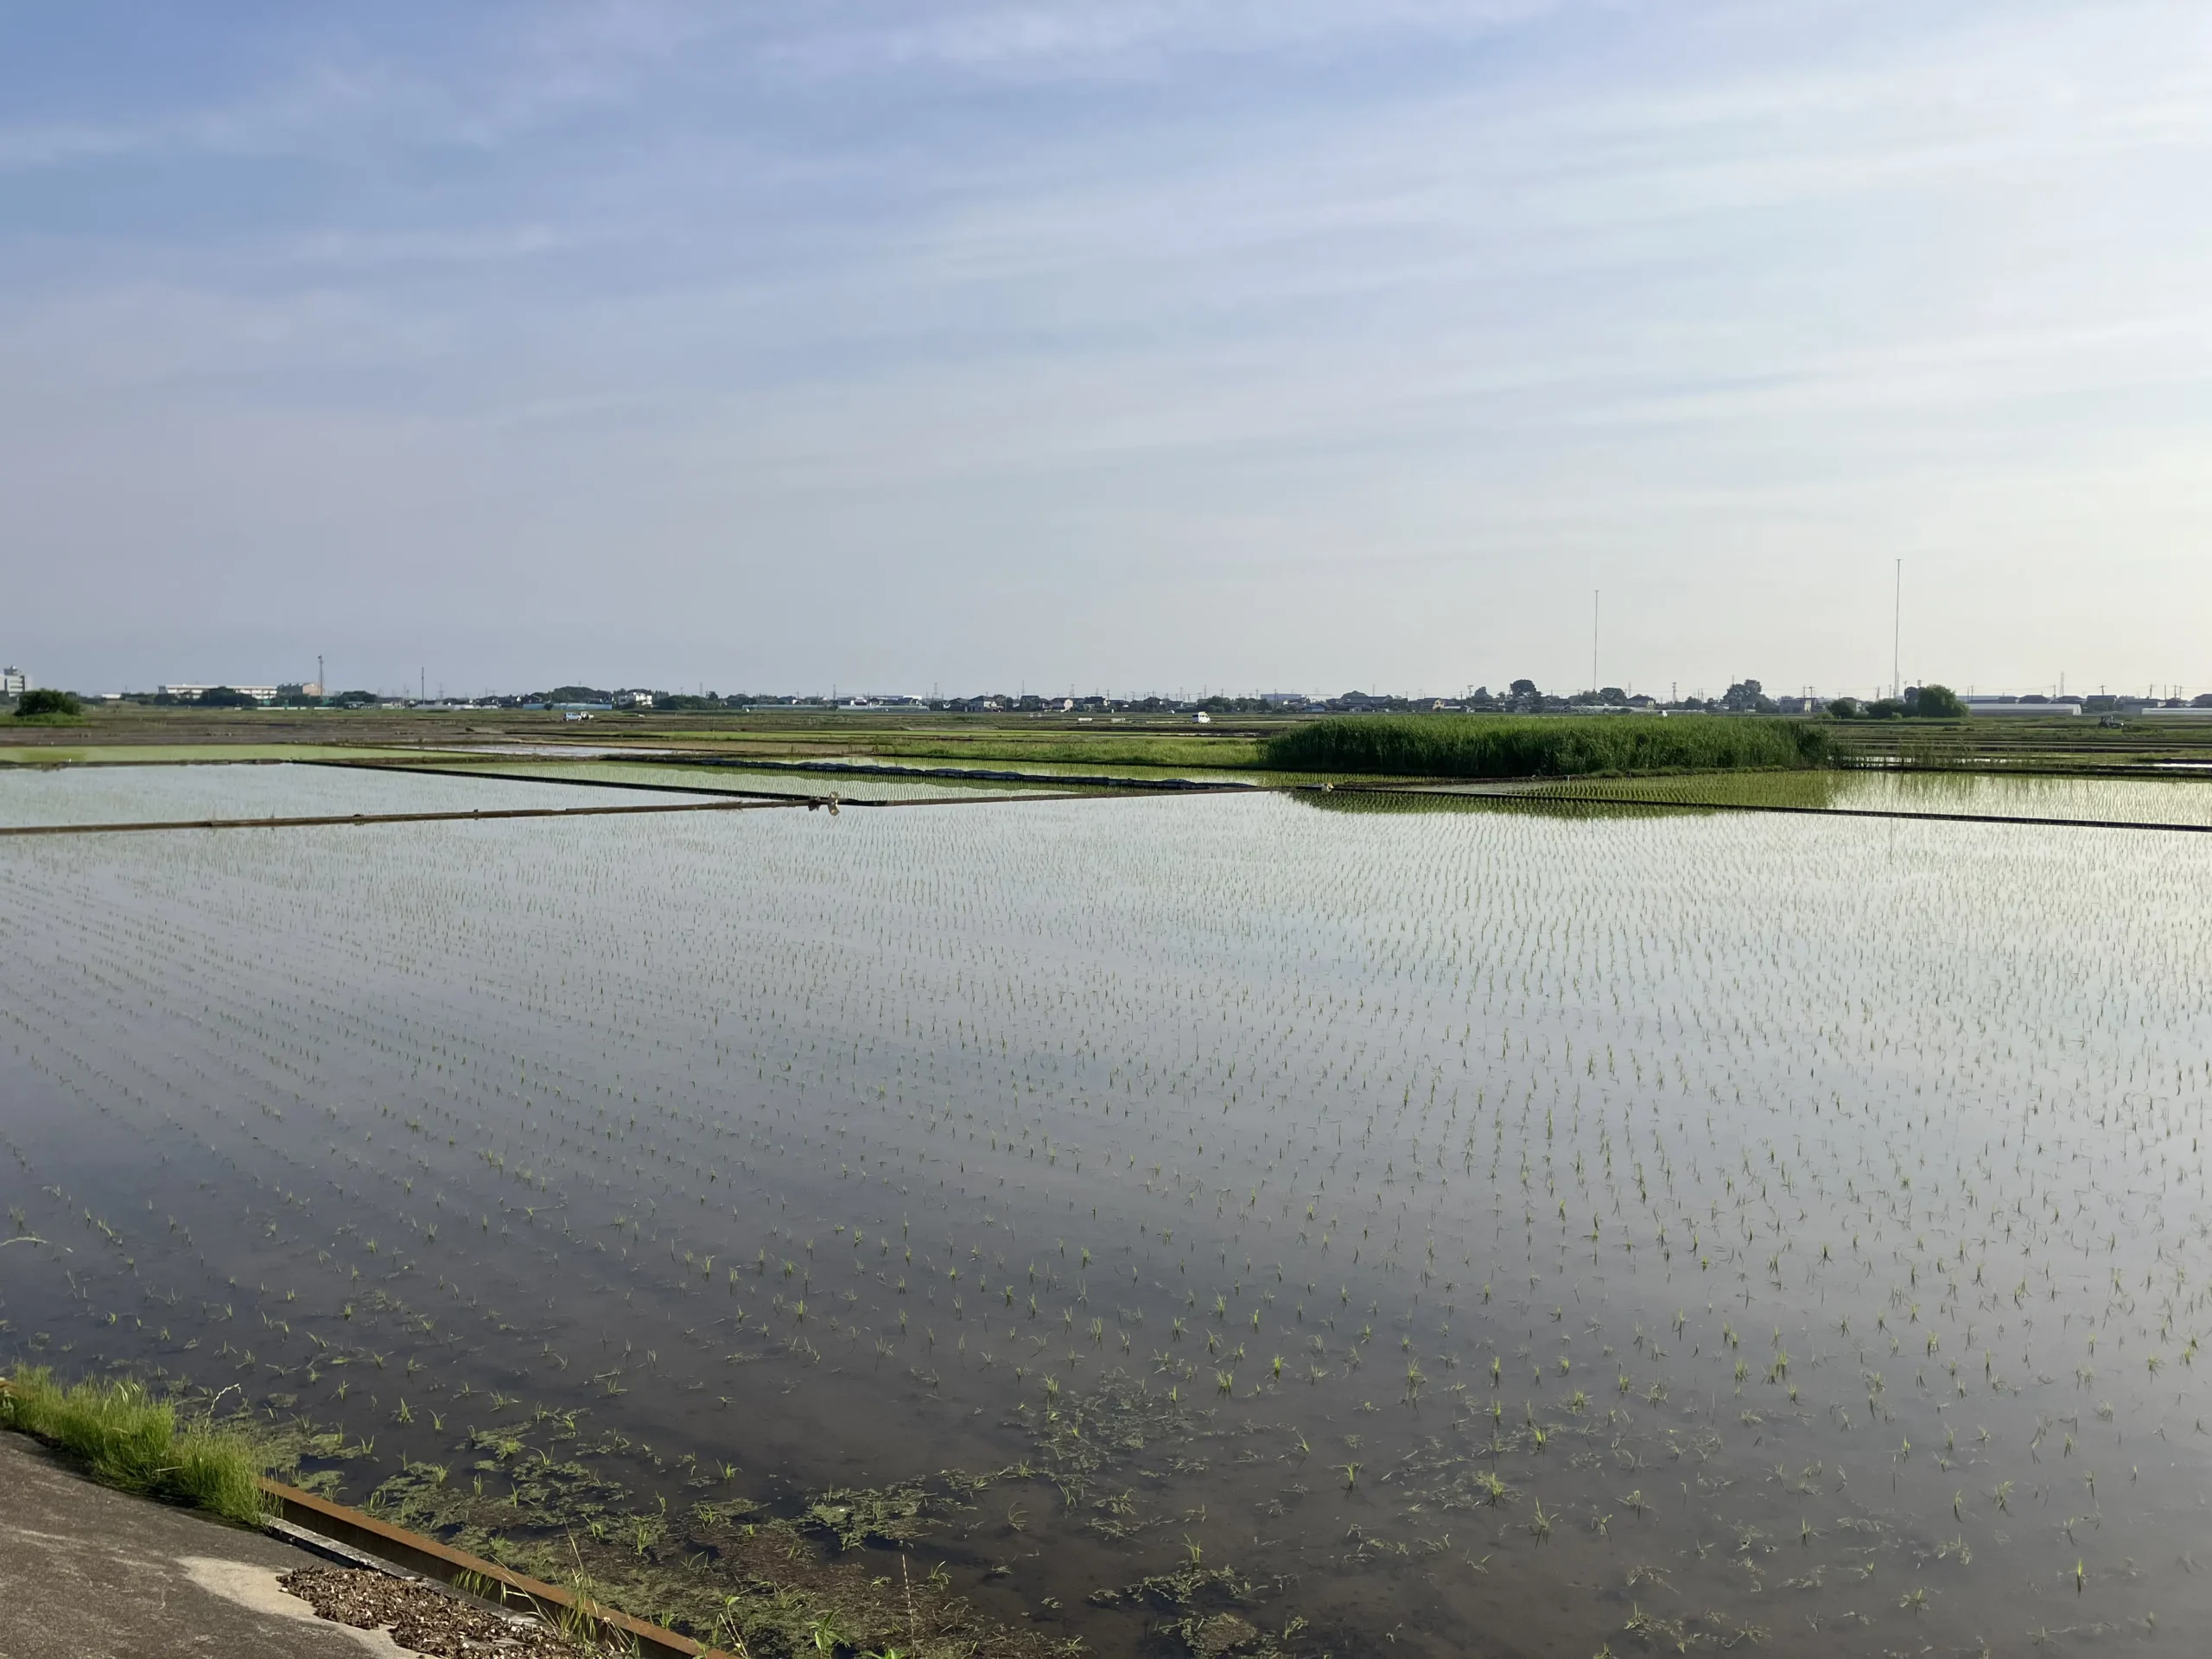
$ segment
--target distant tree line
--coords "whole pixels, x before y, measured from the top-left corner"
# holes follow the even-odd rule
[[[1831,701],[1827,712],[1840,720],[1956,719],[1967,717],[1971,712],[1961,698],[1949,687],[1932,683],[1927,685],[1906,688],[1902,696],[1863,702],[1849,696]]]
[[[1432,715],[1325,718],[1272,737],[1264,745],[1264,765],[1277,770],[1481,778],[1510,778],[1745,768],[1805,768],[1827,765],[1833,757],[1831,731],[1821,723],[1791,720],[1738,721],[1712,715],[1590,720],[1475,717]]]
[[[26,719],[56,716],[73,717],[82,714],[81,700],[72,692],[48,688],[33,688],[20,694],[14,714],[16,718]]]

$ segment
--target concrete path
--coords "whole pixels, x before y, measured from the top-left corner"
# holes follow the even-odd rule
[[[275,1582],[278,1572],[321,1564],[316,1558],[267,1537],[200,1515],[110,1491],[86,1481],[38,1444],[16,1433],[0,1433],[0,1659],[168,1659],[168,1656],[209,1655],[234,1659],[422,1659],[397,1646],[385,1631],[361,1631],[319,1619],[306,1603],[286,1593]]]

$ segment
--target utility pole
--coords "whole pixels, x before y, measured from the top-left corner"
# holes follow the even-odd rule
[[[318,664],[317,682],[319,695],[327,696],[327,683],[325,678],[324,659],[322,653],[318,653]]]
[[[1893,674],[1891,693],[1892,699],[1901,696],[1901,613],[1902,557],[1896,560],[1895,594],[1893,610]]]
[[[1592,663],[1591,689],[1594,696],[1599,689],[1599,632],[1600,590],[1593,588],[1592,603]]]

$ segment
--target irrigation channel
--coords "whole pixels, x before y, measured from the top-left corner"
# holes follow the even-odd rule
[[[2212,1055],[2212,844],[2110,831],[2212,822],[2195,783],[1669,780],[1503,799],[1346,790],[1090,799],[1000,790],[1020,811],[553,813],[540,778],[206,766],[0,775],[0,824],[302,821],[278,834],[42,835],[0,840],[0,1125],[10,1240],[0,1247],[0,1356],[81,1376],[122,1369],[245,1405],[300,1458],[290,1478],[550,1580],[569,1561],[632,1611],[706,1634],[728,1612],[755,1655],[831,1651],[1565,1655],[1742,1649],[1862,1655],[2191,1646],[2212,1614],[2212,1434],[2196,1367],[2212,1266],[2203,1143]],[[568,784],[579,808],[640,804],[609,774]],[[961,798],[947,784],[884,781],[880,800]]]

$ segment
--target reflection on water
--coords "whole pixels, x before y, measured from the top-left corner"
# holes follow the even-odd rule
[[[1450,789],[1431,788],[1383,789],[1346,787],[1330,791],[1300,791],[1285,798],[1324,812],[1369,817],[1465,816],[1500,812],[1547,817],[1563,822],[1618,820],[1651,817],[1648,808],[1536,790],[1492,788]]]
[[[835,791],[848,798],[885,801],[1018,796],[1036,792],[1036,786],[978,784],[950,779],[899,778],[872,773],[741,767],[728,763],[651,765],[633,762],[585,760],[550,763],[489,760],[467,763],[467,770],[474,774],[495,773],[565,784],[636,785],[815,798]]]
[[[0,1250],[7,1351],[69,1370],[155,1365],[375,1440],[338,1471],[347,1495],[448,1493],[616,1479],[652,1503],[764,1503],[859,1550],[901,1538],[995,1618],[1122,1653],[1160,1625],[1226,1650],[1589,1653],[1739,1645],[1858,1653],[2021,1649],[2039,1631],[2105,1645],[2200,1620],[2207,1438],[2195,1363],[2203,1321],[2210,849],[2033,829],[1575,810],[1571,819],[1414,798],[1339,796],[1033,804],[1001,810],[468,824],[0,844],[0,989],[10,1208],[40,1244]],[[149,775],[132,816],[170,817],[178,774]]]
[[[606,787],[579,787],[572,792],[550,792],[541,785],[313,765],[277,764],[63,767],[14,771],[0,775],[0,825],[78,824],[457,810],[637,804],[639,796]]]
[[[1536,785],[1535,792],[1554,799],[1592,797],[1659,801],[2131,823],[2212,825],[2212,793],[2201,780],[2003,776],[1975,773],[1861,770],[1686,775],[1663,778],[1580,779]]]

